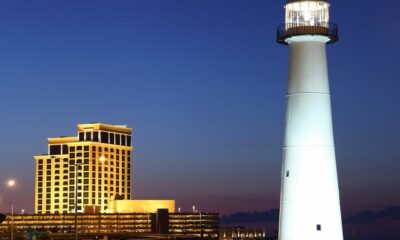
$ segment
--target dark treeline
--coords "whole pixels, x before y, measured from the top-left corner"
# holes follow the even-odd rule
[[[343,224],[354,224],[367,223],[382,219],[400,220],[400,207],[389,207],[379,211],[375,211],[367,210],[354,213],[348,213],[343,216]],[[239,212],[228,215],[222,216],[221,220],[221,224],[234,224],[245,223],[268,222],[277,222],[279,219],[279,209],[272,209],[268,211],[243,212]]]

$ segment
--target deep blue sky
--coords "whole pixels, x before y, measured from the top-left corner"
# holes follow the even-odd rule
[[[46,152],[46,137],[76,134],[76,124],[96,121],[114,124],[126,124],[134,129],[133,194],[139,198],[175,198],[177,205],[187,209],[194,204],[203,210],[217,210],[223,212],[263,210],[278,207],[280,182],[281,153],[284,119],[288,48],[275,43],[275,27],[284,21],[283,1],[258,0],[246,1],[228,0],[174,1],[170,0],[114,1],[69,1],[12,1],[0,3],[0,162],[0,179],[15,175],[20,185],[13,191],[1,191],[3,197],[15,201],[17,209],[31,210],[33,206],[34,155]],[[334,125],[343,212],[364,209],[377,209],[400,204],[399,151],[400,56],[399,3],[395,0],[365,1],[332,1],[331,20],[340,25],[340,42],[327,48],[332,95]],[[5,204],[0,204],[0,210],[9,208]]]

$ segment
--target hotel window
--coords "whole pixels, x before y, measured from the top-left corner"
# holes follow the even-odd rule
[[[108,132],[101,132],[101,142],[104,143],[108,143],[108,139],[109,141],[108,136]]]
[[[63,154],[68,154],[68,146],[66,145],[62,145],[62,148]]]
[[[121,135],[121,145],[125,146],[126,144],[126,136],[125,135]]]
[[[115,137],[116,135],[116,145],[120,145],[120,136],[121,138],[120,134],[116,134]]]
[[[93,132],[93,141],[94,141],[98,142],[99,140],[99,136],[98,132]]]
[[[84,141],[84,134],[85,133],[81,132],[79,134],[79,141]]]
[[[61,145],[51,145],[50,148],[50,155],[57,155],[61,154]],[[49,163],[49,158],[48,161]]]
[[[112,133],[110,133],[110,142],[109,140],[110,144],[114,144],[114,136],[116,136]]]
[[[86,132],[86,141],[91,141],[91,132]]]

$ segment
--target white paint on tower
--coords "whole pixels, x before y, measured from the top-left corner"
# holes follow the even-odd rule
[[[326,43],[337,41],[337,26],[327,23],[329,4],[325,1],[315,1],[289,0],[286,6],[286,24],[278,30],[278,42],[289,45],[289,74],[287,100],[286,123],[283,154],[279,232],[279,240],[307,240],[343,240],[338,183],[332,125],[330,94],[326,56]],[[288,4],[293,12],[288,11]],[[320,21],[319,16],[324,19]]]

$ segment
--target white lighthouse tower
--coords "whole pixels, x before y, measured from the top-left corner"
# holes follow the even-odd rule
[[[279,232],[279,240],[343,240],[340,204],[332,124],[330,96],[326,56],[326,44],[338,41],[337,26],[329,21],[329,10],[330,4],[325,0],[288,0],[285,6],[285,24],[278,27],[277,36],[278,42],[289,46],[289,68],[286,119],[285,134],[283,152]]]

